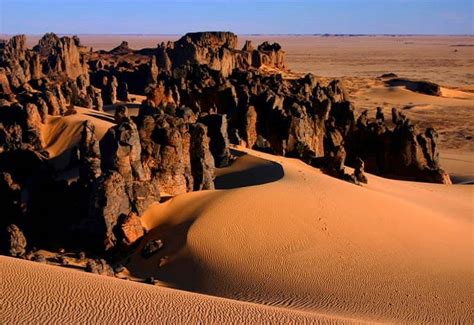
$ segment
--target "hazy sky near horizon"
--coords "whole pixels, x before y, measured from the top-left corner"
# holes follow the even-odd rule
[[[474,34],[474,24],[473,20],[474,0],[275,0],[209,0],[201,1],[179,0],[175,1],[151,0],[0,0],[0,34],[41,34],[47,32],[53,32],[67,34],[182,34],[189,31],[220,30],[228,30],[240,34],[302,34],[325,33],[388,34]]]

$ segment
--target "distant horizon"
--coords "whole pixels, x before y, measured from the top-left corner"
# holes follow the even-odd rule
[[[239,35],[319,35],[323,34],[340,35],[435,35],[474,36],[474,23],[473,18],[474,4],[473,0],[291,0],[206,0],[198,1],[180,0],[174,1],[154,0],[136,0],[132,1],[116,0],[0,0],[0,34],[13,35],[17,34],[40,35],[50,31],[62,31],[57,34],[75,35],[182,35],[189,31],[230,30]]]
[[[13,36],[17,35],[36,36],[42,36],[48,33],[53,33],[57,35],[72,36],[76,35],[77,36],[183,36],[188,33],[205,32],[231,32],[238,36],[292,36],[296,37],[300,36],[305,37],[311,36],[345,37],[374,37],[378,36],[397,37],[397,36],[404,37],[417,37],[421,36],[428,37],[437,37],[441,36],[446,37],[470,37],[474,38],[474,34],[386,34],[382,33],[366,34],[354,34],[332,33],[309,33],[305,34],[301,33],[237,33],[226,30],[219,31],[209,30],[201,30],[199,31],[191,31],[184,33],[167,34],[163,33],[67,33],[59,32],[29,33],[0,33],[0,36]]]

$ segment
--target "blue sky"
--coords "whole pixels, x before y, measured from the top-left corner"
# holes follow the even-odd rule
[[[278,0],[274,1],[264,0],[212,0],[200,1],[180,0],[176,1],[146,0],[0,0],[0,34],[41,34],[49,31],[68,34],[182,34],[189,31],[216,30],[228,30],[241,34],[257,33],[278,34],[345,33],[385,34],[474,34],[473,14],[474,8],[474,0]]]

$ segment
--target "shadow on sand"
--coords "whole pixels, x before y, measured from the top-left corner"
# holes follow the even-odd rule
[[[236,161],[228,168],[230,172],[224,173],[216,177],[215,182],[215,189],[230,189],[249,186],[265,184],[279,180],[284,177],[284,171],[281,165],[275,162],[247,155],[247,154],[236,150],[232,150],[232,154],[238,157]],[[243,166],[246,159],[248,166]],[[244,168],[238,168],[240,164]]]

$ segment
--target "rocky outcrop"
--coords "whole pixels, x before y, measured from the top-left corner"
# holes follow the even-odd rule
[[[224,167],[229,165],[231,161],[231,156],[229,148],[229,142],[227,130],[227,120],[226,115],[214,114],[209,114],[199,118],[199,122],[207,126],[208,135],[210,139],[210,150],[214,158],[215,163],[216,167]]]
[[[178,128],[173,119],[169,118],[159,118],[156,122],[156,140],[153,144],[152,152],[156,152],[157,162],[152,164],[151,173],[158,179],[160,189],[166,193],[174,195],[186,192],[188,188],[186,179],[191,176],[185,174],[185,155],[190,154],[183,150],[183,140],[182,135]],[[148,160],[150,164],[152,162]]]
[[[81,181],[87,183],[91,183],[100,177],[101,173],[101,167],[100,152],[99,143],[96,137],[95,132],[95,127],[90,121],[86,120],[83,124],[83,128],[81,134],[81,139],[78,147],[79,153],[79,173]]]
[[[11,174],[7,172],[2,172],[0,175],[0,196],[2,199],[0,202],[0,208],[2,212],[2,217],[0,221],[0,229],[3,229],[7,226],[12,223],[18,223],[22,214],[22,210],[21,189],[20,185],[14,181]]]
[[[91,233],[96,243],[106,251],[115,247],[118,241],[115,235],[114,230],[121,216],[126,216],[131,212],[132,208],[127,191],[125,178],[118,171],[110,171],[102,176],[96,184],[91,196],[91,200],[89,210],[90,224],[87,228]]]
[[[141,251],[141,256],[145,258],[149,258],[158,252],[164,245],[162,241],[158,239],[156,240],[149,240],[144,246]]]
[[[191,149],[190,147],[192,173],[194,185],[193,190],[197,191],[200,190],[205,190],[214,189],[215,167],[214,159],[209,148],[209,139],[207,135],[207,127],[200,123],[196,123],[193,127],[191,139]]]
[[[359,158],[356,158],[354,168],[354,177],[357,182],[367,184],[368,182],[367,176],[365,175],[364,168],[365,165],[363,160]]]
[[[107,79],[107,83],[101,92],[106,95],[103,98],[104,104],[116,104],[117,100],[117,94],[118,82],[116,77],[114,76],[113,76],[109,79]]]
[[[159,65],[165,69],[169,69],[169,60],[174,69],[187,65],[207,65],[212,69],[220,72],[225,77],[229,76],[235,68],[242,68],[247,69],[251,67],[259,68],[265,65],[280,69],[285,69],[284,59],[285,55],[278,44],[271,45],[266,42],[262,44],[255,50],[250,43],[246,43],[242,50],[236,49],[237,43],[237,36],[230,32],[200,32],[198,33],[188,33],[172,45],[160,46],[157,54]]]
[[[285,54],[282,50],[280,45],[276,43],[270,44],[267,41],[258,46],[256,52],[254,49],[252,52],[252,67],[259,68],[263,66],[273,67],[281,69],[285,69]]]
[[[8,80],[6,72],[4,68],[0,68],[0,99],[4,99],[11,100],[12,98],[12,94],[13,94],[11,89],[9,80]]]
[[[159,181],[154,176],[154,178],[143,180],[134,180],[132,185],[131,202],[134,212],[141,216],[151,204],[155,203],[160,201],[160,194]]]
[[[88,259],[86,266],[85,271],[91,273],[105,276],[109,276],[113,277],[114,276],[114,272],[111,266],[103,259],[96,260],[92,259]]]
[[[24,255],[26,251],[27,242],[25,237],[22,231],[16,225],[12,224],[6,228],[6,233],[5,237],[6,253],[10,256],[16,257],[20,257]]]
[[[46,91],[44,94],[44,99],[48,107],[48,114],[51,115],[55,116],[60,115],[64,112],[57,98],[54,94],[54,93],[50,91]]]
[[[403,86],[409,90],[420,93],[433,96],[441,96],[441,90],[440,86],[432,82],[415,80],[406,79],[398,78],[393,78],[385,82],[388,86],[392,87]]]
[[[6,42],[0,45],[0,67],[4,68],[10,85],[13,89],[17,89],[30,80],[31,76],[30,71],[30,65],[29,60],[31,55],[28,52],[26,46],[26,35],[18,35],[11,38]]]
[[[52,33],[45,34],[39,41],[38,45],[33,48],[33,51],[39,54],[42,68],[43,74],[50,76],[64,76],[73,80],[77,78],[81,75],[87,76],[87,68],[80,49],[76,41],[76,39],[68,37],[59,37]]]
[[[115,114],[115,120],[117,125],[109,129],[100,142],[100,150],[102,157],[102,169],[105,171],[113,170],[119,172],[128,183],[135,179],[142,180],[146,179],[141,161],[141,148],[140,139],[137,127],[128,115],[127,107],[123,106],[117,106]]]
[[[31,85],[43,93],[44,89],[45,80],[63,83],[64,80],[75,80],[82,75],[88,83],[88,71],[82,50],[75,38],[65,37],[58,38],[54,33],[48,33],[43,36],[35,47],[31,50],[26,47],[26,37],[22,35],[15,36],[9,39],[9,41],[0,45],[0,83],[6,96],[11,98],[12,92],[16,92],[22,89],[30,90]],[[55,95],[59,101],[58,106],[65,107],[60,94],[56,93]],[[52,109],[53,113],[58,112],[65,111],[65,109],[59,110]]]
[[[124,55],[129,54],[133,52],[134,51],[129,48],[129,45],[127,41],[122,41],[122,43],[118,46],[109,51],[110,54],[119,55]]]
[[[141,223],[140,217],[135,213],[131,213],[126,216],[123,219],[120,223],[120,237],[122,237],[122,243],[127,246],[130,246],[143,236],[145,232],[143,227]]]
[[[125,82],[121,82],[118,84],[117,91],[117,99],[124,102],[129,102],[130,100],[128,90],[128,84]]]
[[[169,55],[168,52],[172,50],[172,46],[171,43],[166,44],[162,42],[157,48],[156,53],[156,57],[157,65],[159,69],[166,72],[170,72],[172,68],[172,63]]]
[[[392,109],[392,120],[396,126],[391,130],[386,126],[384,121],[380,117],[371,123],[365,112],[359,117],[356,129],[348,135],[349,142],[347,148],[349,155],[348,159],[351,164],[357,155],[367,162],[366,169],[373,173],[406,179],[430,182],[451,184],[448,174],[439,166],[439,154],[437,148],[437,135],[433,129],[428,129],[424,132],[419,132],[409,119],[402,115],[395,109]]]

